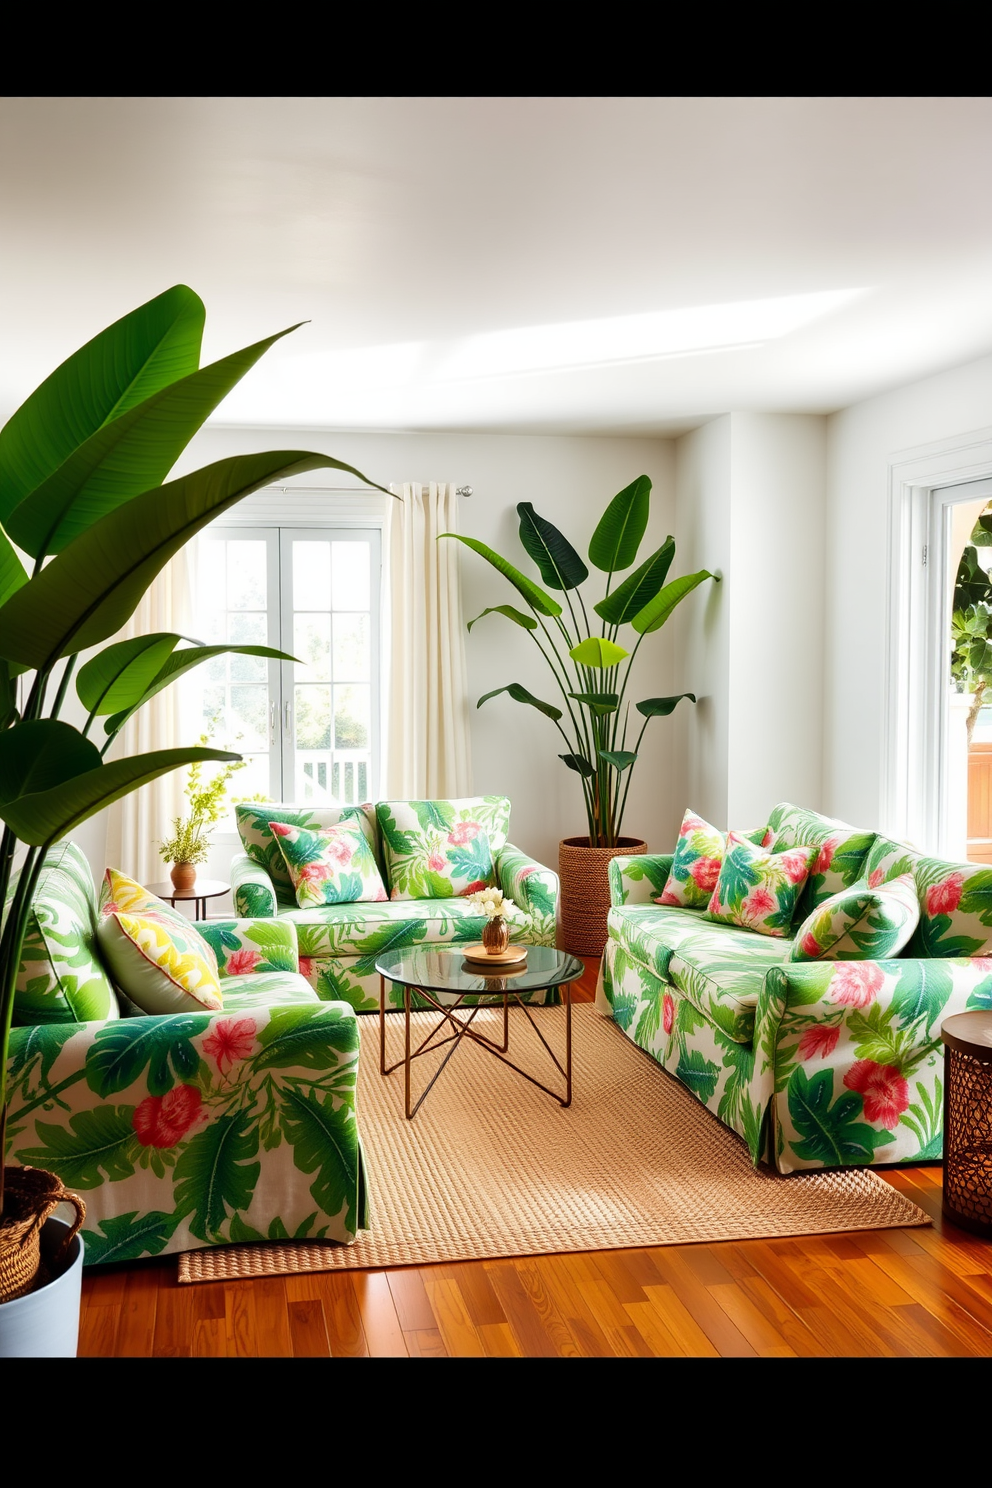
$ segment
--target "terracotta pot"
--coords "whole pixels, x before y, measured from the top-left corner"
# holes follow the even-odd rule
[[[193,889],[196,878],[196,865],[188,862],[180,862],[173,865],[170,872],[170,877],[174,888],[178,894],[189,894]]]
[[[612,858],[647,853],[646,842],[630,837],[622,837],[614,847],[590,847],[588,837],[574,837],[561,840],[559,847],[560,907],[560,948],[574,955],[596,957],[601,955],[607,939],[607,920],[610,903],[608,864]]]
[[[482,932],[482,942],[489,955],[498,955],[507,950],[509,943],[509,926],[505,918],[501,916],[495,916],[487,920]]]

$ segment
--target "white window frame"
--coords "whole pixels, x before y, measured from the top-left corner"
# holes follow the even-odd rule
[[[373,604],[373,675],[378,677],[378,689],[373,688],[371,716],[373,748],[370,764],[370,799],[377,799],[382,756],[381,719],[386,660],[385,631],[387,600],[384,570],[389,496],[359,489],[299,486],[270,486],[247,497],[204,529],[204,535],[228,533],[247,537],[268,530],[314,532],[330,530],[348,532],[373,531],[379,534],[379,567],[373,574],[373,593],[378,602]],[[269,661],[269,695],[280,697],[279,673],[282,663]],[[238,846],[237,833],[217,831],[212,838],[218,846]],[[270,592],[280,596],[278,603],[282,606],[282,574],[270,571]],[[276,727],[283,733],[282,709]],[[268,644],[273,645],[273,627],[270,623]],[[276,614],[276,626],[281,625],[283,616]]]
[[[888,617],[880,778],[882,787],[882,831],[927,851],[941,855],[946,814],[944,795],[945,703],[949,680],[948,648],[950,591],[944,570],[950,506],[959,500],[973,499],[982,492],[958,490],[970,483],[992,479],[992,429],[985,429],[895,454],[889,462],[889,540],[886,613]]]

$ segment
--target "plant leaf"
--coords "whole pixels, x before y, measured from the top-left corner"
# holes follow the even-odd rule
[[[548,717],[556,721],[562,717],[562,710],[538,699],[519,683],[514,683],[494,690],[486,694],[478,700],[477,708],[481,707],[483,703],[505,691],[518,702],[527,704],[536,708]]]
[[[545,584],[552,589],[563,591],[577,588],[588,576],[588,570],[578,553],[556,527],[536,513],[531,502],[517,504],[517,511],[520,518],[519,535],[521,543],[538,568]]]
[[[648,521],[651,480],[643,474],[615,496],[607,508],[593,534],[589,548],[589,560],[600,570],[607,573],[625,570],[633,564]]]
[[[438,538],[451,537],[467,546],[480,555],[510,581],[534,611],[549,617],[561,615],[561,606],[529,579],[493,550],[480,541],[454,533],[442,533]]]
[[[182,637],[173,633],[154,633],[110,645],[81,668],[76,678],[76,693],[86,710],[98,714],[111,713],[131,705],[141,696]]]
[[[5,522],[7,515],[61,466],[81,444],[106,423],[124,414],[156,391],[197,370],[205,312],[201,299],[187,286],[178,284],[121,318],[70,356],[31,394],[0,431],[0,520]]]
[[[291,327],[155,391],[142,403],[101,426],[60,467],[9,514],[5,526],[16,544],[35,558],[59,551],[106,513],[160,484],[209,414],[272,345],[296,327]]]
[[[135,498],[95,523],[11,596],[0,609],[0,655],[45,671],[60,657],[93,646],[122,629],[148,587],[172,556],[208,522],[246,495],[278,478],[326,467],[346,470],[364,480],[362,473],[327,456],[298,451],[273,451],[225,459]]]
[[[668,584],[640,611],[632,618],[631,623],[636,631],[642,634],[650,633],[657,630],[665,623],[679,603],[691,592],[709,577],[720,583],[719,576],[703,570],[675,580]]]
[[[529,630],[536,630],[538,622],[509,605],[500,605],[486,608],[481,614],[467,624],[467,629],[469,633],[476,622],[490,613],[500,613],[518,625]]]
[[[632,765],[638,757],[637,752],[623,751],[609,751],[599,750],[598,757],[616,768],[621,773]]]
[[[47,846],[64,836],[80,823],[114,801],[175,768],[201,760],[225,763],[240,760],[240,755],[199,747],[157,751],[105,764],[75,775],[47,788],[20,794],[11,793],[11,781],[0,768],[0,816],[23,842],[35,846]],[[36,725],[22,724],[0,736],[4,742],[9,738],[23,737],[25,730]],[[76,733],[71,727],[56,720],[37,720],[37,726],[50,725]],[[90,741],[79,739],[99,754]]]
[[[569,655],[573,660],[582,665],[600,669],[606,669],[616,665],[630,654],[627,650],[602,637],[588,637],[570,650]]]
[[[665,582],[675,551],[674,541],[670,535],[664,544],[633,573],[613,592],[593,607],[596,613],[610,624],[629,623],[633,617],[659,593]]]
[[[635,705],[638,711],[646,718],[671,715],[680,700],[688,699],[695,703],[696,699],[695,694],[685,693],[675,696],[654,698],[643,700]]]
[[[572,753],[559,755],[560,759],[564,761],[567,767],[585,777],[596,775],[595,768],[584,756]]]
[[[0,529],[0,605],[18,589],[28,582],[28,576],[12,545]]]
[[[292,655],[267,646],[241,646],[219,645],[215,646],[194,646],[175,651],[167,658],[157,674],[134,704],[116,713],[108,719],[105,728],[107,734],[117,733],[131,716],[153,696],[205,661],[224,654],[250,655],[279,660],[297,661]]]
[[[612,693],[577,693],[573,692],[568,695],[586,706],[597,716],[603,716],[616,711],[619,705],[619,695]]]
[[[0,734],[0,816],[5,803],[21,797],[47,791],[100,766],[101,758],[96,746],[68,723],[55,719],[37,719],[24,722]]]

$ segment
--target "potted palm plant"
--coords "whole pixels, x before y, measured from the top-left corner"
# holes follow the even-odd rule
[[[609,894],[606,872],[610,857],[647,850],[641,839],[620,835],[633,770],[650,719],[670,715],[683,698],[695,702],[694,693],[642,699],[634,704],[636,737],[632,737],[628,686],[632,667],[644,638],[658,631],[686,596],[714,574],[704,569],[668,582],[676,547],[671,536],[614,589],[614,577],[633,567],[648,523],[651,480],[643,474],[612,498],[594,530],[588,548],[588,561],[606,577],[604,596],[587,610],[582,588],[590,569],[571,543],[527,501],[518,505],[520,545],[537,568],[546,590],[481,541],[447,532],[481,556],[506,578],[526,603],[529,614],[507,604],[489,607],[467,624],[469,631],[485,614],[498,613],[525,632],[537,647],[550,670],[563,706],[541,700],[516,681],[481,696],[478,707],[504,692],[519,703],[535,708],[553,723],[566,748],[558,757],[580,779],[588,832],[562,840],[559,852],[563,948],[580,955],[600,955],[605,941]],[[635,635],[628,645],[619,644],[622,629],[629,626]]]
[[[236,763],[241,756],[202,746],[158,750],[127,758],[106,758],[128,717],[149,698],[203,660],[227,651],[283,658],[283,653],[260,647],[183,645],[180,635],[158,634],[106,645],[75,673],[78,654],[100,646],[121,629],[160,570],[207,523],[252,491],[289,476],[326,466],[361,473],[327,456],[294,449],[231,457],[167,482],[165,478],[196,431],[236,383],[285,331],[206,366],[199,366],[205,308],[196,293],[180,284],[141,306],[95,337],[51,374],[0,430],[0,839],[0,1154],[4,1151],[9,1045],[20,957],[35,890],[48,848],[106,805],[175,768],[206,761]],[[22,1218],[21,1183],[6,1183],[0,1162],[0,1348],[6,1315],[21,1317],[28,1301],[35,1329],[37,1291],[3,1300],[5,1238]],[[79,728],[61,717],[73,676],[87,722]]]

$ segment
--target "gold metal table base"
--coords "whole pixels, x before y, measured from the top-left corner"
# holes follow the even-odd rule
[[[404,1057],[387,1066],[385,1040],[385,997],[386,978],[380,974],[380,1072],[385,1077],[402,1066],[405,1074],[405,1112],[407,1119],[412,1119],[463,1039],[470,1039],[565,1107],[572,1103],[572,1029],[570,983],[563,984],[566,1017],[565,1062],[563,1066],[536,1023],[530,1009],[515,991],[504,986],[492,989],[501,993],[503,1002],[502,1043],[497,1043],[471,1026],[482,1006],[493,1007],[492,1003],[463,1007],[464,997],[475,994],[461,993],[452,1004],[441,1005],[429,989],[404,984]],[[521,1008],[552,1062],[565,1080],[564,1095],[552,1089],[508,1058],[509,1038],[508,1010],[511,1001]],[[443,1016],[431,1029],[415,1049],[411,1047],[411,992],[416,992]],[[450,1043],[450,1047],[428,1083],[413,1102],[411,1071],[413,1061],[426,1054],[436,1052]],[[442,1038],[436,1037],[448,1025],[452,1031]],[[469,1015],[463,1019],[454,1016],[460,1008]]]

